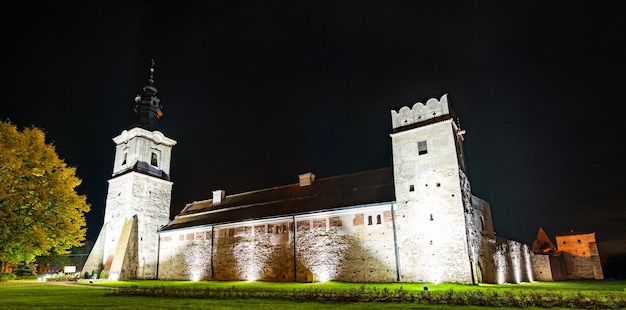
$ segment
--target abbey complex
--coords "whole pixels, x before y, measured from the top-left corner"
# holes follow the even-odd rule
[[[294,177],[297,183],[242,193],[230,193],[217,189],[208,195],[206,200],[189,203],[170,221],[171,183],[170,176],[170,154],[176,142],[159,131],[159,118],[163,115],[151,67],[148,83],[135,99],[136,123],[113,139],[116,149],[112,176],[109,183],[103,227],[82,271],[104,272],[107,279],[249,280],[309,282],[330,280],[351,282],[512,283],[580,278],[603,279],[594,233],[557,237],[557,249],[541,229],[533,246],[495,236],[489,202],[473,195],[466,171],[463,147],[464,135],[446,95],[391,112],[391,130],[393,167],[325,178],[317,178],[310,171]]]

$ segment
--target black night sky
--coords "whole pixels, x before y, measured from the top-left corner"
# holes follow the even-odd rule
[[[624,166],[624,131],[626,76],[626,6],[624,1],[216,1],[187,2],[159,1],[104,3],[54,1],[41,4],[17,4],[0,12],[3,27],[0,117],[21,127],[33,125],[44,129],[62,159],[76,168],[83,183],[77,190],[87,196],[92,209],[88,216],[88,239],[95,240],[102,224],[107,188],[112,169],[114,150],[112,139],[132,123],[134,99],[148,79],[150,59],[156,60],[155,84],[164,107],[161,128],[165,135],[179,142],[173,149],[171,168],[173,187],[172,217],[188,202],[211,198],[211,190],[222,189],[231,194],[298,182],[298,174],[310,171],[321,178],[391,166],[391,111],[447,93],[464,129],[469,178],[475,195],[490,202],[497,235],[531,244],[540,226],[551,237],[570,232],[595,232],[601,254],[626,252],[626,170]]]

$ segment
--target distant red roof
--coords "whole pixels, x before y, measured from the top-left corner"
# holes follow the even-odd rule
[[[542,227],[540,227],[536,237],[531,248],[531,252],[538,254],[546,254],[553,253],[557,251],[557,249],[551,241],[545,232]]]

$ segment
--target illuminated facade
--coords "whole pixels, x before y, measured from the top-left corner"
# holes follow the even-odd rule
[[[116,149],[112,177],[109,182],[104,221],[102,228],[82,271],[98,274],[103,270],[108,279],[152,279],[157,277],[158,241],[157,230],[169,222],[172,184],[169,177],[170,170],[171,148],[177,143],[159,132],[158,121],[162,114],[160,101],[156,95],[157,91],[153,78],[154,67],[152,67],[149,82],[135,100],[136,121],[130,129],[126,130],[113,139]]]
[[[169,217],[172,183],[169,178],[170,154],[176,142],[159,132],[158,121],[163,114],[154,83],[152,66],[149,82],[135,99],[137,120],[133,126],[113,139],[116,144],[116,154],[107,197],[104,225],[82,272],[99,273],[104,270],[108,279],[146,279],[308,281],[395,282],[518,283],[532,280],[528,247],[518,242],[495,237],[489,203],[472,195],[463,152],[464,131],[460,128],[446,95],[391,112],[393,167],[345,175],[316,179],[313,173],[299,174],[297,183],[227,196],[224,190],[213,190],[212,198],[187,204],[170,222]]]
[[[391,112],[393,167],[317,180],[311,172],[300,175],[298,183],[227,196],[223,190],[214,191],[211,199],[190,203],[165,227],[159,231],[160,241],[158,279],[302,281],[397,282],[516,283],[532,280],[528,247],[520,243],[495,237],[489,204],[472,194],[466,171],[463,149],[464,131],[460,129],[446,95],[438,99],[433,99]]]

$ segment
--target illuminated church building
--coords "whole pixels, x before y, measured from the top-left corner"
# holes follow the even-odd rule
[[[464,135],[446,95],[391,111],[391,131],[393,167],[318,179],[312,172],[293,177],[296,183],[248,192],[231,194],[217,189],[206,200],[189,203],[170,221],[170,210],[172,183],[170,179],[170,153],[176,141],[165,136],[159,129],[159,119],[162,114],[151,67],[149,82],[135,99],[136,123],[113,139],[116,149],[112,176],[109,183],[103,227],[82,272],[104,272],[108,279],[250,280],[298,282],[334,280],[351,282],[516,283],[532,281],[531,253],[527,245],[495,236],[489,203],[472,194],[463,151]]]

